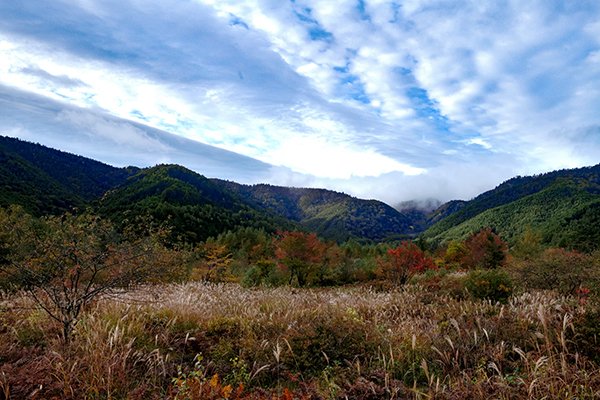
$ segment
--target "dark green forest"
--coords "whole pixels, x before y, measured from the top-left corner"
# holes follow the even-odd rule
[[[135,167],[117,168],[89,159],[13,138],[0,137],[0,206],[19,205],[34,216],[57,215],[67,211],[84,210],[104,216],[119,225],[142,217],[170,223],[174,240],[196,243],[240,227],[260,228],[270,232],[295,229],[316,233],[324,239],[342,243],[351,239],[363,243],[391,242],[419,237],[433,247],[455,240],[463,240],[469,235],[486,227],[492,228],[512,246],[527,228],[539,232],[543,244],[591,252],[599,246],[600,228],[598,212],[600,201],[600,166],[550,172],[536,176],[516,177],[468,201],[451,201],[430,212],[416,209],[397,210],[380,201],[358,199],[339,192],[322,189],[280,187],[266,184],[244,185],[233,182],[207,178],[182,166],[163,165],[142,169]]]

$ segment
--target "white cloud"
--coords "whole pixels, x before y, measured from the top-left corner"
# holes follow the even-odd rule
[[[420,175],[426,171],[423,169],[400,163],[388,157],[383,156],[370,149],[359,149],[348,146],[330,142],[310,135],[309,137],[292,137],[282,142],[280,146],[272,150],[267,157],[274,164],[288,167],[297,172],[312,175],[319,178],[346,179],[357,177],[377,176],[391,172],[400,172],[406,175]]]
[[[102,138],[106,139],[118,146],[124,146],[140,150],[145,150],[149,152],[161,152],[166,153],[173,149],[153,137],[148,136],[146,132],[136,127],[129,123],[108,118],[87,112],[71,110],[63,110],[56,117],[59,122],[65,122],[80,131],[95,139]]]
[[[487,150],[488,150],[492,149],[492,145],[490,144],[482,138],[473,138],[466,140],[465,143],[471,145],[477,145],[482,147]]]
[[[16,137],[91,158],[118,166],[136,165],[142,167],[152,166],[158,163],[178,163],[207,176],[233,180],[243,183],[259,183],[269,178],[273,172],[272,166],[232,152],[210,146],[124,119],[120,119],[97,110],[75,107],[26,92],[0,85],[0,134]]]
[[[281,166],[272,178],[314,185],[318,182],[351,192],[388,196],[400,182],[424,188],[410,192],[415,194],[438,191],[460,197],[509,175],[596,162],[600,153],[600,142],[595,139],[600,121],[599,5],[588,3],[512,0],[500,3],[469,0],[404,1],[364,0],[364,11],[356,1],[195,0],[190,2],[117,0],[99,2],[88,0],[45,2],[0,2],[0,84],[75,106],[143,124]],[[68,113],[63,115],[72,126],[88,126],[98,134],[127,142],[130,147],[146,146],[161,151],[136,125],[93,121]],[[442,171],[468,176],[484,162],[493,173],[478,175],[463,185],[448,184],[459,179]],[[35,29],[27,20],[36,17]]]

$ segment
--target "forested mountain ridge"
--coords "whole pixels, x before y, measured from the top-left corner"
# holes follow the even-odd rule
[[[422,233],[426,241],[440,243],[463,238],[484,227],[491,227],[510,243],[514,243],[527,228],[536,231],[545,245],[569,247],[588,251],[600,247],[600,166],[555,171],[535,176],[513,178],[469,201],[451,201],[430,212],[414,207],[397,210],[377,200],[362,200],[332,190],[282,187],[264,184],[248,185],[217,179],[210,179],[179,165],[161,165],[150,168],[117,168],[97,161],[12,138],[0,137],[0,207],[18,204],[34,215],[57,214],[87,207],[120,223],[139,217],[150,216],[156,220],[168,221],[180,239],[191,242],[197,242],[238,227],[255,227],[269,231],[299,229],[315,232],[324,238],[343,242],[351,238],[370,241],[380,241],[412,238]]]
[[[101,196],[108,190],[125,182],[127,178],[140,170],[134,167],[124,168],[117,168],[94,160],[13,138],[0,136],[0,206],[6,206],[10,204],[20,204],[28,211],[36,215],[41,215],[49,213],[54,214],[70,210],[75,207],[83,207],[90,201]]]
[[[484,192],[473,199],[467,202],[458,210],[447,217],[443,218],[443,222],[437,223],[428,230],[429,235],[438,234],[471,218],[489,209],[504,205],[541,191],[549,186],[559,179],[578,179],[597,185],[600,181],[600,164],[595,166],[573,169],[558,170],[539,175],[511,178],[490,191]]]
[[[13,138],[0,137],[0,207],[18,203],[36,215],[55,214],[79,208],[90,207],[103,215],[120,222],[143,216],[151,216],[156,220],[167,220],[182,239],[193,242],[200,241],[230,229],[242,226],[258,227],[271,231],[286,229],[303,229],[316,232],[324,238],[341,241],[351,238],[367,240],[380,240],[395,239],[418,233],[419,229],[411,218],[379,201],[358,199],[345,194],[323,189],[306,189],[259,185],[249,186],[216,179],[210,179],[179,165],[163,165],[142,169],[134,167],[117,168],[89,159]]]
[[[526,229],[532,229],[540,235],[543,243],[547,245],[567,247],[583,250],[592,250],[600,246],[600,165],[589,167],[555,171],[535,176],[515,177],[463,204],[461,208],[433,225],[423,235],[431,241],[439,242],[463,238],[472,232],[487,226],[493,227],[505,239],[514,244]]]
[[[452,200],[448,202],[441,205],[436,209],[426,215],[426,225],[430,226],[457,212],[463,208],[467,203],[467,201],[459,200]]]
[[[107,192],[95,205],[100,214],[108,217],[118,223],[124,218],[131,219],[150,216],[154,221],[167,221],[172,228],[173,237],[186,242],[195,243],[239,227],[251,227],[260,228],[273,232],[279,229],[295,228],[288,220],[262,212],[245,203],[215,182],[182,166],[165,164],[141,170],[138,174],[131,177],[122,185]]]
[[[308,229],[319,233],[328,238],[343,241],[352,237],[379,240],[391,239],[412,236],[420,232],[415,222],[410,216],[396,210],[385,203],[375,200],[364,200],[355,198],[346,194],[324,189],[300,188],[283,187],[263,184],[253,185],[241,185],[234,182],[216,180],[248,203],[264,210],[297,222]]]

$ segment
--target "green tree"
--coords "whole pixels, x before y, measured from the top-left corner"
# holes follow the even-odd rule
[[[532,259],[539,256],[544,249],[542,243],[542,235],[538,231],[534,231],[529,225],[519,238],[511,250],[511,254],[516,257],[524,259]]]
[[[0,211],[0,236],[6,253],[0,269],[0,281],[4,286],[21,289],[53,319],[61,324],[64,342],[68,341],[83,309],[99,296],[115,289],[149,281],[174,278],[173,268],[181,263],[177,251],[166,249],[161,243],[162,231],[140,238],[125,238],[107,221],[91,215],[76,216],[68,214],[37,219],[30,217],[17,207]]]

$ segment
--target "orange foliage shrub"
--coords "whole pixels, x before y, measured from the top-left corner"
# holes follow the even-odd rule
[[[433,259],[426,254],[415,244],[411,242],[405,241],[400,244],[397,248],[388,250],[386,255],[378,259],[378,272],[381,277],[388,279],[396,283],[403,284],[407,282],[413,275],[432,269],[437,269]]]

